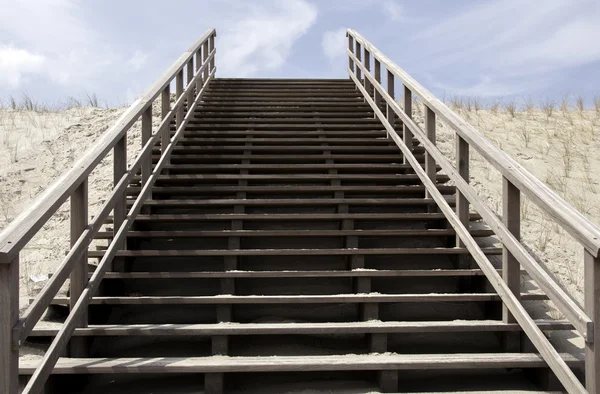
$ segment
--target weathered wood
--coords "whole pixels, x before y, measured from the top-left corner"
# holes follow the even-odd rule
[[[209,53],[211,52],[209,49],[209,42],[207,41],[203,43],[202,50],[202,55],[203,65],[204,63],[205,65],[208,60]],[[205,67],[203,71],[203,81],[206,82],[208,78],[210,71],[209,67]]]
[[[535,353],[459,353],[451,354],[356,355],[328,356],[283,356],[261,357],[195,357],[173,358],[164,357],[152,358],[60,358],[53,372],[55,374],[155,373],[201,373],[313,371],[409,370],[432,369],[450,370],[471,369],[536,368],[542,368],[546,366],[544,359]],[[582,364],[582,359],[564,352],[560,357],[568,365],[579,368]],[[32,373],[38,364],[36,360],[22,363],[20,373],[26,375]]]
[[[152,135],[152,105],[142,114],[141,121],[141,126],[142,146],[143,148],[150,139]],[[150,176],[152,169],[152,165],[150,156],[143,161],[141,168],[141,177],[142,185],[146,184]]]
[[[423,294],[347,294],[325,295],[297,295],[233,296],[229,295],[215,296],[162,296],[114,297],[94,297],[90,300],[90,304],[97,305],[215,305],[282,304],[335,304],[339,303],[376,305],[380,303],[433,303],[484,302],[492,302],[501,300],[499,295],[492,293],[479,293],[459,294],[453,293],[437,294],[433,293]],[[546,296],[542,294],[527,294],[522,294],[522,299],[530,301],[541,300],[547,300]],[[69,301],[65,298],[58,297],[53,300],[52,305],[63,305]],[[366,318],[363,320],[373,320],[373,318]]]
[[[378,59],[374,59],[374,74],[375,80],[379,83],[381,83],[381,64],[379,60]],[[380,108],[381,106],[381,97],[377,89],[374,89],[374,96],[376,105]]]
[[[348,49],[353,52],[354,50],[354,41],[352,36],[351,35],[347,35],[348,37]],[[354,64],[354,63],[349,57],[349,69],[351,69],[354,74],[355,69]]]
[[[0,264],[0,392],[8,394],[18,394],[19,390],[18,372],[19,362],[19,349],[13,344],[13,327],[17,324],[19,317],[19,261],[18,256],[9,264]]]
[[[497,147],[474,128],[468,124],[405,71],[399,67],[374,46],[363,38],[360,34],[349,28],[348,33],[357,42],[368,48],[371,54],[401,80],[403,84],[416,94],[426,106],[434,110],[439,119],[446,123],[474,149],[480,154],[534,203],[538,205],[549,213],[563,228],[580,242],[597,258],[600,250],[600,228],[589,220],[508,155]]]
[[[405,85],[403,85],[403,95],[402,99],[403,105],[403,110],[408,118],[412,119],[412,91]],[[410,151],[414,151],[413,146],[413,136],[411,132],[409,127],[403,122],[403,140],[405,144],[406,144]],[[406,158],[402,162],[407,163]],[[389,73],[394,75],[390,69]],[[391,127],[394,127],[393,123]],[[393,115],[393,109],[392,112]]]
[[[355,61],[356,65],[356,78],[360,81],[362,78],[361,73],[362,75],[361,67],[359,67],[359,64],[361,64],[362,52],[361,48],[361,44],[357,41],[355,41],[355,56],[357,60]]]
[[[299,256],[314,255],[319,256],[338,255],[447,255],[468,254],[468,250],[463,248],[361,248],[350,248],[312,249],[214,249],[185,250],[181,249],[175,250],[131,250],[119,251],[116,255],[120,257],[164,257],[168,258],[190,256],[272,256],[276,255],[287,256]],[[486,255],[502,255],[502,249],[491,247],[481,249]],[[90,258],[99,257],[103,257],[106,253],[104,250],[93,250],[88,252]]]
[[[440,213],[350,213],[346,214],[330,213],[284,213],[278,214],[274,213],[272,214],[163,214],[139,215],[136,220],[143,221],[194,221],[217,220],[264,220],[268,221],[273,220],[306,220],[310,221],[329,220],[342,220],[346,219],[361,220],[380,220],[384,221],[411,220],[441,220],[446,217]],[[479,218],[479,215],[473,214],[471,218]]]
[[[73,248],[80,237],[86,229],[88,225],[88,183],[86,179],[76,190],[71,197],[70,206],[70,244]],[[87,284],[88,280],[88,254],[84,251],[79,259],[75,261],[70,277],[70,309],[72,310]],[[83,357],[87,356],[87,350],[84,341],[78,340],[73,340],[70,344],[69,355],[73,357]],[[88,322],[88,316],[87,311],[83,311],[76,323],[76,327],[86,327]]]
[[[161,324],[103,325],[90,325],[86,328],[79,328],[74,331],[74,336],[176,336],[251,335],[302,335],[345,334],[440,333],[471,332],[518,332],[522,330],[517,323],[507,324],[497,320],[476,320],[470,321],[418,321],[414,322],[376,321],[329,323],[274,323],[216,324]],[[566,321],[546,320],[536,320],[536,324],[543,330],[551,331],[572,329],[572,325]],[[39,337],[56,335],[59,329],[55,327],[47,328],[41,326],[33,331],[31,335]]]
[[[388,70],[387,73],[387,77],[386,81],[387,87],[387,92],[390,97],[394,98],[395,96],[395,90],[394,77],[392,73]],[[395,119],[394,114],[392,110],[389,106],[386,105],[386,109],[387,119],[388,123],[394,127],[395,123]],[[387,133],[387,134],[389,138],[389,133]]]
[[[178,99],[183,95],[184,89],[184,78],[183,69],[177,73],[176,78],[176,99]],[[177,110],[176,115],[176,128],[178,129],[183,122],[184,114],[184,107],[180,106]]]
[[[214,34],[210,36],[209,41],[209,52],[213,52],[215,49],[215,41],[214,41],[216,34]],[[215,65],[215,60],[214,56],[210,58],[210,62],[209,71],[212,72],[214,71]]]
[[[366,70],[370,73],[371,68],[370,63],[371,65],[371,56],[369,52],[366,48],[363,48],[364,64]],[[367,91],[370,91],[369,80],[366,78],[364,78],[364,86]]]
[[[503,177],[503,194],[502,198],[503,204],[503,208],[502,212],[504,225],[513,235],[518,241],[520,238],[520,191],[509,181]],[[520,292],[520,265],[516,258],[505,248],[503,248],[502,261],[502,275],[504,280],[509,288],[518,299]],[[511,352],[516,352],[520,351],[519,336],[509,335],[504,337],[504,346],[506,351]],[[503,321],[507,323],[513,323],[517,321],[504,304],[502,311]]]
[[[246,206],[334,206],[341,204],[356,205],[415,206],[430,205],[435,203],[432,199],[420,198],[407,198],[403,199],[393,198],[334,198],[328,199],[310,198],[302,199],[298,198],[282,199],[224,199],[191,199],[193,200],[184,199],[154,200],[146,202],[146,205],[168,207],[191,207],[214,206],[233,206],[237,205]],[[333,177],[332,179],[340,179]]]
[[[205,373],[204,378],[205,378],[204,389],[204,394],[222,394],[224,391],[224,378],[223,373]]]
[[[435,113],[430,109],[426,106],[425,113],[424,125],[427,138],[434,144],[436,144],[436,120]],[[435,161],[433,157],[426,151],[425,154],[425,170],[428,177],[434,182],[436,181],[436,177],[437,169]],[[429,193],[426,191],[425,196],[426,198],[430,198]],[[410,137],[412,142],[412,134]],[[407,142],[407,146],[409,145]]]
[[[476,262],[485,273],[491,285],[495,289],[523,329],[535,347],[569,393],[585,393],[585,388],[565,363],[556,350],[535,324],[533,320],[523,306],[511,291],[491,263],[483,253],[474,239],[469,235],[468,231],[458,219],[452,209],[439,192],[401,138],[396,134],[394,129],[388,124],[384,115],[377,107],[357,79],[351,75],[356,85],[390,133],[391,136],[421,179],[424,184],[438,204],[439,208],[464,242]],[[457,185],[465,195],[469,193],[475,193],[458,175],[453,167],[435,146],[387,94],[383,94],[384,98],[406,125],[411,128],[423,146],[434,156],[436,160],[449,175],[453,176]],[[489,208],[479,202],[478,196],[474,196],[470,201],[474,204],[483,205],[482,211],[490,212]],[[531,267],[527,267],[529,260],[524,263],[525,268],[541,269],[532,258]],[[563,292],[558,299],[564,303],[571,299]],[[508,235],[518,246],[523,246],[507,231]],[[543,284],[556,285],[553,281],[547,281]],[[500,222],[499,229],[507,230]],[[581,321],[572,324],[581,326]],[[578,317],[585,316],[584,312]],[[587,338],[587,325],[585,330]],[[543,285],[538,282],[539,287]],[[529,256],[525,251],[525,256]]]
[[[381,86],[376,86],[386,101],[407,126],[411,128],[420,142],[442,168],[454,181],[457,189],[461,191],[480,214],[487,225],[491,227],[500,238],[504,246],[511,252],[537,284],[549,297],[565,315],[581,334],[586,339],[593,325],[592,321],[570,295],[566,293],[538,263],[512,234],[490,208],[482,202],[478,195],[458,173],[454,167],[448,160],[426,137],[412,119],[408,117],[392,98],[387,95]],[[416,173],[422,173],[422,167],[410,158]],[[374,109],[378,116],[381,121],[385,123],[385,118],[381,111]],[[396,142],[405,155],[409,154],[403,149],[404,145],[395,138]],[[441,199],[435,198],[439,207]],[[371,106],[375,108],[374,103],[367,100]],[[453,214],[451,218],[447,215],[448,220],[455,219]],[[421,179],[425,184],[431,182],[428,178],[426,182]],[[388,131],[392,128],[387,124]],[[448,205],[444,199],[444,206]]]
[[[117,143],[114,148],[113,175],[113,184],[116,189],[118,184],[127,171],[127,134],[125,134]],[[117,197],[114,207],[114,227],[119,228],[126,216],[126,211],[127,205],[125,192],[119,197]],[[120,248],[126,248],[126,243],[124,241]],[[113,236],[115,235],[116,231],[114,231]]]
[[[589,394],[600,394],[600,293],[600,259],[594,256],[590,251],[584,250],[584,302],[585,310],[594,322],[592,339],[585,342],[585,384]]]
[[[456,138],[456,166],[458,174],[466,183],[470,183],[469,152],[469,145],[462,137],[458,136]],[[456,195],[456,213],[458,218],[465,227],[465,228],[469,229],[469,201],[457,188]],[[458,235],[456,238],[456,245],[459,247],[464,247],[464,244]]]
[[[161,94],[161,119],[166,119],[167,115],[171,110],[170,95],[171,97],[170,89],[170,85],[167,85]],[[169,128],[165,127],[161,129],[161,152],[164,153],[168,144],[169,144],[170,136]]]

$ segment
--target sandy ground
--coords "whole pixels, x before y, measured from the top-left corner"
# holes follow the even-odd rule
[[[457,112],[480,131],[594,222],[600,223],[600,202],[597,193],[600,189],[600,158],[595,154],[600,147],[600,113],[593,110],[545,111],[532,109],[528,111],[511,113],[505,110],[469,110],[456,108]],[[105,109],[82,107],[59,112],[53,112],[0,109],[0,229],[8,223],[63,172],[111,125],[118,119],[125,109]],[[582,304],[583,268],[582,247],[554,223],[553,219],[524,198],[522,209],[522,236],[525,244],[535,252],[539,259],[557,279]],[[67,201],[21,254],[21,309],[27,308],[30,297],[38,292],[68,250],[68,229],[69,205]],[[501,215],[501,175],[472,150],[471,157],[471,182],[481,197],[497,212]],[[90,216],[97,212],[112,189],[112,155],[108,155],[90,177]],[[454,159],[454,134],[447,126],[438,123],[438,144],[447,157]],[[131,164],[140,146],[140,130],[138,122],[128,133],[128,159]],[[548,310],[551,317],[559,318],[563,317],[551,308],[535,310],[539,318]],[[419,124],[423,121],[423,108],[414,104],[414,116]],[[31,357],[40,357],[44,350],[30,347],[24,353]],[[568,335],[567,340],[579,348],[580,343]],[[523,287],[531,287],[525,277]]]

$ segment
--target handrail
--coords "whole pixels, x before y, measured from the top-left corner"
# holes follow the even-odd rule
[[[534,202],[539,205],[552,216],[595,257],[599,257],[600,247],[600,228],[589,220],[503,151],[498,148],[474,128],[462,119],[429,91],[354,30],[348,29],[347,33],[351,36],[376,58],[408,88],[422,100],[424,104],[456,131],[458,135],[464,139],[481,155]]]
[[[70,299],[71,311],[64,325],[23,392],[36,393],[42,389],[60,354],[69,341],[74,329],[87,326],[87,307],[106,271],[110,268],[114,254],[125,246],[124,238],[146,199],[151,198],[151,189],[161,170],[168,164],[171,153],[189,121],[193,118],[195,107],[204,94],[216,72],[214,39],[216,35],[215,29],[210,29],[172,64],[141,98],[135,101],[116,122],[73,166],[58,179],[23,212],[0,233],[0,393],[14,394],[18,393],[18,348],[31,332],[65,281],[70,276]],[[54,274],[19,319],[19,254],[23,248],[57,210],[70,197],[71,201],[70,234],[71,248]],[[88,223],[88,176],[112,148],[114,152],[113,163],[114,189],[92,221]],[[114,211],[114,237],[105,256],[90,279],[88,275],[87,251],[92,240],[101,228],[111,211]],[[127,168],[127,131],[140,119],[142,148],[132,165]],[[127,212],[126,187],[139,170],[141,174],[142,190],[131,209]],[[153,102],[161,95],[161,123],[153,133]],[[86,353],[86,347],[74,338],[71,344],[71,356]],[[152,152],[160,141],[161,153],[158,164],[152,165]],[[171,106],[170,91],[173,80],[176,85],[176,102]],[[173,120],[177,130],[172,138],[170,129]],[[185,103],[189,109],[184,112]]]
[[[24,246],[39,230],[73,192],[89,175],[100,162],[159,95],[192,58],[205,42],[216,34],[215,29],[210,29],[166,70],[144,94],[140,99],[136,100],[112,127],[105,132],[95,144],[86,151],[80,159],[75,162],[72,168],[57,179],[40,195],[0,233],[0,263],[9,263]]]
[[[599,393],[596,380],[597,348],[598,327],[593,323],[598,321],[598,310],[594,306],[600,289],[595,274],[600,264],[586,251],[586,284],[586,309],[585,313],[578,305],[539,265],[518,240],[519,232],[519,218],[509,216],[519,212],[519,201],[505,191],[504,224],[468,184],[468,153],[469,141],[457,132],[457,170],[435,145],[435,117],[438,113],[430,106],[439,101],[361,36],[349,29],[347,33],[349,40],[349,75],[404,155],[426,187],[428,197],[433,198],[459,236],[457,243],[467,248],[501,298],[508,311],[503,314],[503,319],[516,319],[532,342],[569,392],[578,393],[588,392],[579,382],[518,301],[519,285],[518,262],[522,265],[541,288],[573,324],[586,340],[586,385],[590,393]],[[505,282],[494,269],[468,231],[468,218],[461,217],[460,211],[468,212],[468,203],[472,203],[475,209],[492,229],[504,246],[503,261],[503,275],[510,272]],[[427,134],[416,125],[410,112],[405,112],[394,99],[394,77],[400,69],[413,83],[404,85],[405,107],[410,110],[407,101],[411,99],[412,88],[419,88],[428,94],[428,100],[423,100],[426,109],[425,126]],[[437,162],[457,187],[457,213],[450,208],[434,185]],[[416,137],[425,149],[425,171],[412,155],[412,134]],[[404,126],[404,140],[394,131],[392,114],[397,115]],[[387,92],[381,85],[381,63],[388,69]],[[458,116],[444,106],[448,113],[442,119],[456,119],[464,123]],[[375,76],[371,76],[370,63],[371,54],[375,61]],[[380,111],[382,98],[387,108],[387,116]],[[506,200],[518,204],[512,207],[506,206]],[[476,135],[484,142],[489,143],[484,136]],[[509,181],[505,182],[505,187],[514,187]],[[361,45],[364,49],[364,56],[360,56]],[[596,226],[583,218],[592,228]],[[374,88],[372,92],[367,91],[370,86]],[[410,144],[405,143],[408,134]],[[356,57],[353,47],[356,43]],[[581,243],[585,245],[584,241],[578,238]]]

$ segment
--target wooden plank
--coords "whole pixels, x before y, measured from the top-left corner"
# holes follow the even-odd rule
[[[592,329],[593,324],[591,320],[572,297],[562,289],[546,271],[540,267],[538,263],[512,234],[490,208],[482,201],[474,190],[458,173],[448,160],[426,137],[412,120],[406,116],[396,103],[379,87],[383,97],[394,110],[413,131],[425,149],[431,154],[446,173],[454,180],[456,186],[466,197],[474,207],[482,216],[483,220],[495,231],[502,241],[504,246],[510,251],[536,282],[542,291],[546,293],[559,309],[576,328],[579,333],[587,340],[588,334]],[[539,339],[538,344],[548,352],[552,352],[543,343],[542,337],[532,329],[530,333]],[[416,174],[422,174],[423,170],[411,157]],[[554,363],[553,370],[564,379],[573,379],[557,371],[558,366]],[[399,140],[395,139],[403,153],[408,154]],[[440,196],[437,204],[448,205]],[[383,115],[378,113],[381,121],[385,122]],[[461,225],[457,225],[463,231],[469,231]],[[526,314],[520,317],[527,321],[527,314]],[[421,178],[424,184],[429,184],[429,179],[425,181]],[[454,220],[454,213],[447,213]],[[519,308],[520,304],[516,302],[515,308]],[[501,286],[505,284],[502,280],[502,284],[495,284]],[[373,109],[375,103],[370,103]],[[512,298],[510,293],[507,297]]]
[[[161,94],[161,119],[166,119],[167,115],[171,110],[170,95],[171,97],[170,89],[170,85],[167,85]],[[161,129],[161,153],[164,153],[169,143],[170,137],[170,133],[169,128],[165,127]]]
[[[183,69],[177,73],[176,78],[176,99],[178,99],[183,95],[184,89],[184,78]],[[178,129],[183,122],[184,114],[184,106],[178,106],[176,113],[176,128]]]
[[[458,293],[437,294],[433,293],[423,294],[377,294],[348,294],[326,295],[253,295],[243,296],[229,295],[207,296],[168,296],[108,297],[93,297],[89,303],[93,305],[220,305],[306,304],[369,303],[408,303],[483,302],[501,301],[500,297],[493,293]],[[530,301],[541,300],[547,300],[547,296],[540,294],[523,294],[521,299]],[[57,297],[53,300],[52,305],[64,305],[68,303],[68,298]]]
[[[113,185],[115,189],[127,171],[127,133],[117,143],[114,148],[113,175]],[[119,197],[117,198],[114,207],[114,227],[118,229],[125,219],[127,211],[126,198],[126,194],[124,193]],[[125,242],[120,247],[126,247]]]
[[[237,192],[242,191],[250,193],[310,193],[319,192],[328,193],[338,191],[343,191],[347,193],[369,193],[373,192],[382,193],[405,194],[415,194],[425,190],[423,186],[407,186],[403,185],[395,186],[295,186],[292,188],[284,185],[272,186],[221,186],[201,185],[203,186],[167,187],[155,187],[152,194],[179,194],[192,195],[197,194]],[[455,190],[454,186],[448,186],[438,185],[438,190],[444,193],[453,193]],[[135,194],[139,192],[140,187],[128,187],[128,194]]]
[[[504,176],[532,201],[546,211],[568,232],[597,257],[600,250],[600,228],[589,220],[507,154],[495,145],[451,110],[447,106],[402,69],[395,64],[375,47],[354,30],[349,30],[349,34],[353,36],[355,40],[368,48],[370,52],[409,88],[430,108],[435,111],[436,115],[453,129]]]
[[[410,237],[416,236],[423,237],[431,236],[436,237],[451,236],[456,234],[453,229],[404,230],[384,229],[386,230],[362,230],[357,230],[244,230],[190,231],[132,231],[128,232],[127,236],[137,238],[188,238],[211,237],[230,237],[234,236],[239,237],[340,237],[349,236],[372,237],[401,237],[405,236]],[[470,232],[473,237],[486,237],[495,234],[490,230],[471,230]],[[98,232],[98,238],[112,238],[112,232]]]
[[[88,226],[88,182],[87,178],[76,190],[70,198],[70,243],[72,249],[75,246],[78,240]],[[84,251],[78,259],[74,263],[70,276],[70,308],[73,309],[78,299],[81,295],[87,284],[88,280],[88,254]],[[73,357],[86,357],[88,352],[84,341],[78,340],[70,341],[69,355]],[[87,310],[81,313],[75,327],[86,327],[88,322]]]
[[[383,221],[412,220],[442,220],[446,217],[441,213],[350,213],[346,214],[330,213],[286,213],[276,214],[271,214],[163,214],[139,215],[135,220],[144,221],[206,221],[210,220],[214,221],[245,220],[265,221],[278,220],[299,220],[303,221],[338,220],[350,219],[355,220],[379,220]],[[473,214],[475,218],[480,217]]]
[[[19,389],[18,369],[19,355],[19,349],[13,344],[13,327],[17,324],[19,317],[19,261],[18,256],[9,264],[0,264],[0,306],[0,347],[0,392],[8,394],[19,394]]]
[[[379,321],[328,323],[243,323],[191,324],[142,324],[120,325],[91,325],[86,328],[75,329],[74,336],[201,336],[224,335],[302,335],[367,334],[387,333],[387,334],[475,332],[518,332],[522,330],[517,323],[508,324],[495,320],[455,320],[453,321],[427,321],[409,322]],[[536,324],[543,330],[553,331],[571,329],[572,325],[566,321],[544,320],[536,320]],[[55,327],[50,328],[36,327],[31,336],[55,336],[59,329]]]
[[[259,278],[305,278],[309,277],[316,278],[350,277],[452,277],[475,276],[484,276],[483,272],[479,269],[450,269],[396,270],[352,269],[354,270],[334,271],[325,270],[309,271],[291,271],[287,270],[271,271],[211,271],[189,272],[110,272],[105,275],[105,279],[181,279],[248,278],[254,279]]]
[[[469,152],[469,146],[467,142],[459,136],[456,137],[456,165],[458,174],[467,184],[470,183]],[[456,214],[458,218],[465,227],[465,228],[469,229],[469,201],[457,188],[456,195]],[[458,247],[464,247],[464,244],[458,235],[455,242]]]
[[[156,358],[60,358],[52,374],[100,374],[123,373],[186,373],[269,372],[383,370],[445,370],[466,369],[545,368],[545,361],[536,353],[473,353],[459,354],[409,354],[317,356],[231,357],[221,356],[173,358],[164,357]],[[561,353],[561,359],[570,366],[579,367],[582,363],[582,357]],[[38,365],[38,361],[25,361],[20,364],[19,373],[23,375],[31,374],[34,368]]]
[[[340,180],[369,180],[373,181],[386,180],[403,180],[410,181],[419,179],[415,174],[285,174],[281,175],[277,174],[252,174],[248,175],[238,174],[178,174],[176,175],[160,175],[157,180],[164,182],[171,181],[199,181],[203,180],[207,181],[216,180],[288,180],[292,181],[297,180],[308,180],[313,181],[339,179]],[[444,182],[450,179],[446,175],[438,175],[438,181]],[[432,174],[432,180],[436,182],[436,175]],[[138,177],[134,177],[134,180],[144,180]]]
[[[357,41],[355,41],[355,52],[354,52],[356,60],[355,61],[356,65],[355,69],[356,77],[359,81],[360,80],[362,79],[361,72],[361,67],[360,69],[359,65],[361,62],[362,53],[361,48],[361,44]]]
[[[569,393],[584,393],[585,389],[577,378],[560,357],[558,353],[539,329],[523,306],[510,290],[490,262],[483,253],[474,239],[469,235],[468,231],[458,219],[453,211],[428,177],[402,140],[387,122],[384,116],[361,86],[360,82],[350,75],[390,134],[414,169],[427,189],[431,192],[431,196],[438,202],[438,206],[464,242],[479,266],[485,273],[491,285],[500,295],[502,299],[524,330],[528,337]],[[490,212],[492,217],[497,220],[488,207],[481,203],[475,193],[456,173],[455,169],[415,124],[385,92],[381,92],[384,98],[406,125],[410,127],[422,144],[432,155],[437,155],[436,160],[455,181],[465,195],[471,193],[476,195],[470,201],[475,205],[482,205],[482,211]],[[540,268],[533,259],[529,268],[528,261],[521,262],[533,277],[532,271]],[[564,292],[557,299],[564,303],[572,300]],[[586,313],[578,314],[579,320],[572,321],[574,326],[581,327],[581,317]],[[537,282],[541,288],[547,284],[552,285],[557,283],[551,281],[544,283]],[[504,226],[500,222],[498,230],[506,230]],[[511,234],[507,231],[507,236],[514,240]],[[587,339],[587,325],[584,334]],[[522,245],[515,240],[517,247]],[[575,303],[572,308],[579,308]],[[507,245],[506,241],[502,238],[505,245]],[[547,274],[541,271],[540,275]],[[529,255],[525,251],[525,256]]]
[[[433,199],[415,198],[340,198],[310,198],[302,199],[298,198],[280,199],[225,199],[210,199],[194,200],[180,199],[158,200],[147,201],[145,205],[156,206],[190,207],[213,206],[232,206],[236,205],[249,206],[335,206],[341,204],[356,205],[401,206],[420,206],[434,204]]]
[[[520,191],[509,181],[503,177],[503,195],[502,200],[503,206],[502,210],[503,222],[506,227],[518,241],[520,238]],[[518,300],[520,293],[520,265],[516,258],[504,246],[502,256],[502,276],[508,287],[513,293]],[[504,336],[504,346],[506,351],[520,351],[520,341],[518,336]],[[504,304],[502,311],[503,321],[507,323],[513,323],[517,321]]]
[[[585,384],[589,394],[600,394],[600,294],[600,260],[588,251],[584,249],[584,306],[586,312],[594,322],[592,339],[585,342]]]
[[[403,98],[402,96],[403,108],[402,106],[404,112],[408,118],[412,119],[412,91],[405,85],[403,85]],[[410,130],[406,125],[407,124],[402,123],[403,139],[410,151],[414,151],[413,142],[413,136]],[[392,118],[394,115],[394,111],[391,109],[388,110],[392,112]],[[393,72],[390,70],[387,72],[394,76]],[[406,158],[402,162],[407,163]],[[390,123],[391,124],[394,128],[394,123]],[[388,120],[390,115],[388,114]]]
[[[141,119],[142,149],[150,139],[152,135],[152,106],[151,106],[143,112]],[[143,161],[141,168],[141,178],[143,186],[147,182],[152,170],[152,165],[150,156]]]
[[[464,248],[332,248],[330,249],[211,249],[185,250],[181,249],[175,250],[127,250],[117,252],[116,256],[121,257],[169,257],[222,256],[306,256],[313,255],[317,256],[360,255],[448,255],[469,254],[468,250]],[[481,249],[487,255],[502,255],[502,249],[492,247]],[[88,252],[90,258],[100,258],[107,254],[103,250],[92,250]]]
[[[427,138],[434,144],[436,144],[436,122],[435,113],[430,109],[426,106],[425,113],[424,125],[425,129]],[[425,171],[430,180],[436,182],[437,167],[434,158],[427,152],[425,152]],[[429,193],[430,192],[426,192],[425,197],[430,199]],[[404,137],[412,139],[412,135]],[[409,144],[405,142],[408,147]]]

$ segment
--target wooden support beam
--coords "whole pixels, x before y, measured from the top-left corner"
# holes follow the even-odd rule
[[[429,107],[425,106],[425,129],[427,138],[434,144],[436,144],[436,118],[435,114]],[[436,176],[437,170],[435,161],[433,157],[427,152],[425,152],[425,170],[427,175],[432,182],[436,183]],[[430,192],[426,191],[425,198],[431,198]]]
[[[167,85],[161,93],[161,119],[165,119],[165,118],[171,109],[170,97],[171,93],[170,85]],[[164,154],[165,150],[169,143],[170,139],[170,132],[169,127],[163,127],[161,131],[161,136],[160,134],[161,141],[160,146],[161,144],[161,154]]]
[[[202,53],[203,65],[208,59],[209,53],[209,42],[207,41],[203,44],[202,49]],[[208,79],[209,73],[212,71],[208,69],[210,68],[209,67],[205,67],[204,69],[203,80],[205,83]]]
[[[215,34],[212,34],[209,39],[209,44],[210,42],[209,49],[209,55],[215,48]],[[215,66],[215,57],[213,56],[210,60],[210,65],[208,69],[210,73],[211,72],[212,72]]]
[[[17,324],[19,317],[19,258],[17,255],[10,263],[0,264],[0,393],[5,394],[18,394],[19,390],[19,350],[13,341],[13,327]]]
[[[412,119],[412,91],[404,84],[403,93],[403,110],[408,118]],[[409,150],[413,152],[413,134],[408,126],[403,122],[403,140]],[[405,165],[407,163],[406,156],[403,161]]]
[[[150,139],[152,135],[152,104],[143,112],[141,119],[141,127],[142,143],[142,149]],[[152,161],[149,155],[143,162],[141,168],[142,183],[142,187],[147,183],[150,176],[152,172]],[[150,200],[152,197],[151,192],[148,197]]]
[[[468,184],[470,179],[469,160],[469,144],[461,136],[456,136],[456,164],[458,173]],[[456,213],[461,223],[469,230],[469,202],[463,194],[457,189],[456,194]],[[456,247],[464,247],[464,243],[457,234],[456,241]]]
[[[127,132],[117,143],[114,148],[113,177],[113,182],[115,188],[127,170]],[[118,197],[113,210],[114,212],[113,237],[115,237],[118,229],[126,218],[127,212],[127,208],[126,193],[123,193],[122,196]],[[126,249],[126,240],[123,240],[119,246],[119,249]],[[111,270],[112,266],[108,268]]]
[[[355,43],[355,55],[359,63],[361,63],[362,55],[361,45],[357,40]],[[360,82],[362,78],[362,75],[361,68],[357,66],[356,69],[355,73],[356,77]]]
[[[72,195],[70,201],[70,245],[73,247],[81,235],[86,229],[88,225],[88,182],[86,178]],[[71,272],[70,279],[70,308],[72,311],[74,307],[86,286],[89,278],[88,267],[88,255],[85,250],[79,259],[75,263]],[[87,357],[87,352],[85,342],[78,338],[73,338],[70,342],[69,353],[70,357]],[[82,328],[87,327],[88,321],[88,315],[86,310],[80,314],[75,327]]]
[[[204,394],[222,394],[224,391],[224,373],[205,373],[204,376],[205,380],[204,389]]]
[[[200,69],[202,65],[202,49],[200,48],[199,47],[195,54],[195,56],[196,72],[200,72]],[[201,77],[196,80],[196,95],[199,93],[202,87],[204,82],[202,77]]]
[[[519,189],[503,176],[503,223],[518,241],[520,238],[520,193]],[[520,299],[520,265],[517,259],[504,247],[502,257],[502,275],[504,280],[517,299]],[[510,352],[520,352],[520,345],[519,334],[513,333],[507,333],[503,335],[503,343],[505,351]],[[512,323],[517,322],[515,318],[510,312],[504,303],[502,309],[502,314],[503,322],[508,323]]]
[[[354,52],[354,40],[352,36],[348,35],[348,49],[352,52]],[[352,58],[349,57],[349,68],[353,73],[355,70],[355,66],[353,61]]]
[[[378,381],[380,388],[381,392],[386,393],[392,393],[398,391],[398,371],[390,370],[384,371],[378,371]]]
[[[387,69],[387,92],[393,100],[395,97],[394,75]],[[389,105],[386,105],[386,115],[388,123],[389,123],[393,129],[395,126],[395,115],[392,109]],[[389,131],[387,134],[389,139]]]
[[[176,99],[178,100],[184,92],[184,74],[182,69],[177,73],[176,80]],[[184,114],[184,106],[180,105],[177,109],[176,116],[176,128],[178,129],[183,122]]]
[[[374,76],[376,81],[380,84],[381,84],[381,64],[379,60],[375,58],[374,61]],[[381,108],[381,104],[382,100],[381,95],[380,95],[378,90],[374,88],[374,96],[375,102],[378,108]],[[375,114],[374,117],[376,118]]]
[[[584,305],[585,311],[594,323],[593,330],[593,338],[585,342],[585,384],[589,394],[600,394],[600,258],[595,257],[586,249],[584,249]]]
[[[371,61],[371,56],[367,48],[363,48],[364,59],[364,63],[365,69],[369,71],[371,70],[371,65],[370,67]],[[368,79],[369,78],[364,78],[364,86],[368,93],[369,91],[370,93],[370,83]]]

